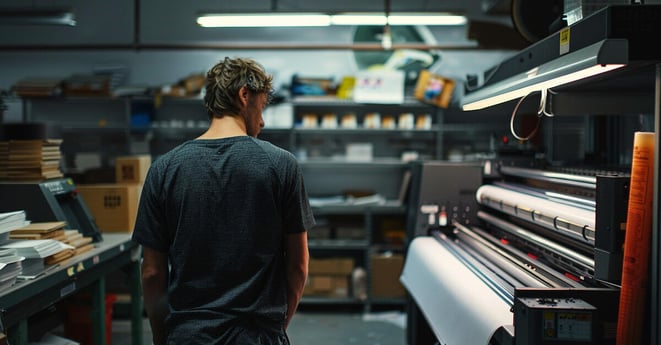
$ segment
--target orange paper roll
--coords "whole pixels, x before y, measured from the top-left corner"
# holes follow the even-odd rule
[[[642,132],[635,132],[634,143],[626,229],[624,248],[624,253],[621,294],[620,295],[616,345],[640,345],[643,338],[643,331],[646,320],[645,314],[648,301],[650,254],[652,227],[652,211],[654,176],[654,133]]]

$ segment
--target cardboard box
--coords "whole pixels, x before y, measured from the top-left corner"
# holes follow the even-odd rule
[[[336,230],[336,238],[339,239],[364,240],[367,236],[367,232],[365,227],[346,226],[337,226],[335,230]]]
[[[149,168],[151,164],[151,155],[135,155],[133,156],[127,156],[117,157],[115,161],[115,167],[116,183],[142,183],[144,182]]]
[[[346,275],[309,275],[304,288],[303,294],[306,296],[340,297],[345,298],[349,296],[349,281],[350,277]]]
[[[316,225],[312,228],[313,229],[308,230],[308,239],[311,240],[321,240],[330,239],[331,237],[331,228],[328,224],[324,224],[318,225],[320,224]]]
[[[78,185],[77,190],[94,218],[98,227],[101,232],[132,232],[134,228],[140,194],[143,186],[139,184],[94,184],[92,185]]]
[[[371,268],[371,273],[370,296],[374,298],[400,298],[406,296],[406,292],[399,279],[403,269],[404,261],[403,255],[397,254],[388,255],[382,254],[370,256]]]
[[[309,275],[344,275],[351,276],[354,266],[354,262],[353,258],[325,258],[321,259],[317,258],[310,258],[308,269]]]
[[[450,103],[455,84],[454,80],[433,74],[427,70],[422,70],[419,75],[414,93],[414,97],[419,101],[437,106],[441,108],[448,108]]]

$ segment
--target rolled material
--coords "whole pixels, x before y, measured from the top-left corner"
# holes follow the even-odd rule
[[[616,343],[618,345],[638,344],[642,343],[645,320],[645,309],[648,305],[648,291],[649,287],[650,248],[652,229],[652,211],[654,180],[654,133],[644,132],[635,132],[634,143],[626,227],[622,276],[622,285],[620,295]]]
[[[400,279],[418,305],[440,343],[449,345],[470,344],[488,344],[495,331],[502,326],[513,324],[513,315],[510,310],[511,306],[486,285],[458,259],[434,238],[421,236],[414,239],[410,245],[402,275]]]
[[[553,201],[521,192],[509,190],[502,187],[491,185],[483,185],[477,190],[476,195],[477,202],[481,204],[515,216],[521,219],[532,222],[553,230],[561,231],[567,235],[594,243],[595,219],[595,212],[578,206],[573,206]]]

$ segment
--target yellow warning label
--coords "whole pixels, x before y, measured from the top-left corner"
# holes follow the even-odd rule
[[[570,40],[570,29],[571,28],[567,27],[561,30],[559,34],[559,51],[560,55],[564,54],[569,52]]]

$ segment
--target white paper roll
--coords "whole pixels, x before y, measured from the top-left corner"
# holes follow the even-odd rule
[[[502,299],[433,237],[417,237],[411,243],[400,280],[418,305],[440,343],[450,345],[487,344],[494,333],[501,326],[513,324],[513,315],[510,311],[511,306]]]
[[[510,205],[515,205],[522,208],[533,210],[548,217],[553,218],[558,217],[562,219],[567,220],[581,227],[586,226],[595,230],[595,212],[586,210],[579,207],[575,207],[560,203],[551,201],[523,193],[509,190],[501,187],[490,185],[483,185],[477,190],[476,195],[477,202],[480,203],[486,198],[496,201],[501,201]]]

